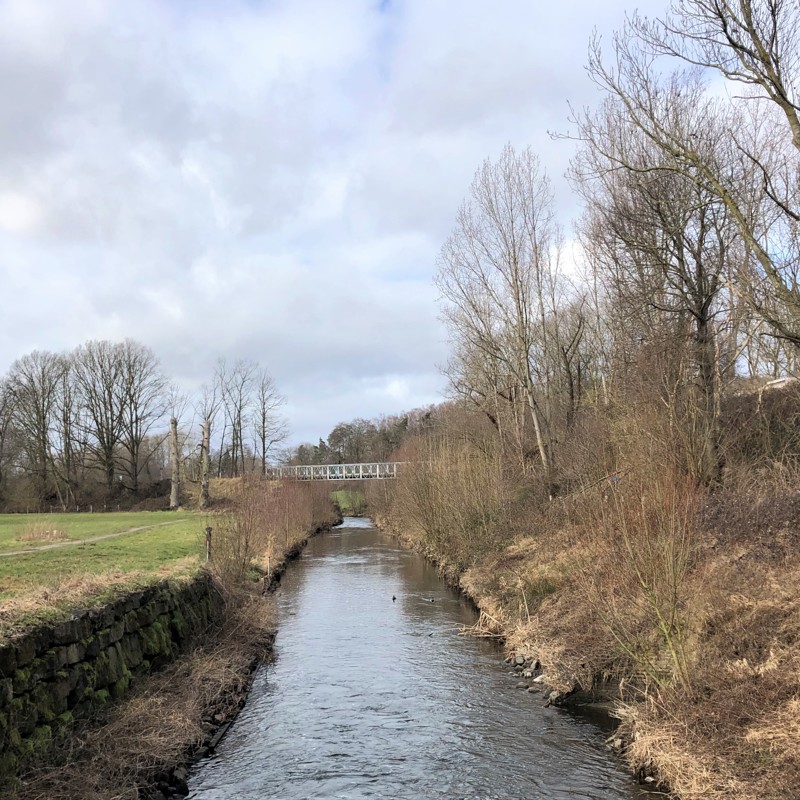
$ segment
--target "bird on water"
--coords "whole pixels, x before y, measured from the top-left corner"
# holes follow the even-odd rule
[[[392,602],[395,602],[396,601],[396,597],[394,594],[392,597]]]

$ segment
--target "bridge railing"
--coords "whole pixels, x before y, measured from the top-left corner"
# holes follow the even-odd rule
[[[398,467],[401,467],[403,462],[377,462],[373,463],[314,465],[307,465],[272,467],[267,468],[266,476],[271,479],[288,478],[298,480],[354,480],[377,479],[392,479],[397,477]]]

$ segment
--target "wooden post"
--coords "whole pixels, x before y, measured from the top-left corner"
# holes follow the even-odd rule
[[[212,530],[213,530],[211,526],[207,526],[205,530],[206,534],[206,540],[205,538],[206,546],[206,562],[210,561],[211,555],[211,550]]]
[[[266,595],[268,593],[271,582],[271,563],[270,556],[267,556],[267,569],[263,579],[263,584],[262,595]]]

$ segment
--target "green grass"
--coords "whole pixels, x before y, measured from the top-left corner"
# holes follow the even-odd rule
[[[334,502],[338,504],[344,516],[356,516],[365,514],[366,504],[364,492],[357,489],[343,489],[332,492],[331,496]]]
[[[191,513],[132,512],[115,515],[86,514],[52,515],[64,519],[64,531],[76,544],[34,553],[0,556],[0,602],[37,588],[51,589],[55,594],[65,581],[116,573],[118,582],[125,583],[125,575],[136,573],[138,581],[143,573],[161,576],[193,573],[198,567],[203,546],[204,515]],[[14,538],[20,529],[20,520],[14,515],[1,515],[0,520],[0,539],[6,551],[20,546]],[[163,522],[175,523],[96,542],[83,542],[90,537],[147,525],[157,525]]]
[[[132,528],[153,525],[173,521],[179,518],[175,512],[157,512],[85,513],[63,514],[8,514],[0,515],[0,553],[48,544],[52,542],[67,540],[78,541],[106,534],[121,532]],[[63,536],[52,536],[54,531]],[[33,538],[22,538],[31,533]]]

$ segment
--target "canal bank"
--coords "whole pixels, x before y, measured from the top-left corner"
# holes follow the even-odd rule
[[[22,632],[5,649],[0,667],[14,671],[2,684],[14,714],[5,715],[2,741],[27,757],[7,760],[1,797],[13,800],[47,797],[53,800],[145,799],[158,800],[187,794],[185,778],[190,762],[211,752],[245,701],[255,667],[268,658],[275,633],[271,596],[287,566],[305,547],[309,534],[292,534],[258,580],[255,572],[243,584],[221,581],[213,568],[182,584],[166,582],[133,594],[125,594],[113,602],[75,610],[67,621]],[[49,736],[35,736],[41,725],[34,724],[30,732],[18,709],[35,709],[36,718],[61,711],[62,727]],[[52,694],[66,709],[53,705]],[[31,698],[17,698],[25,690]]]
[[[487,570],[497,565],[481,564],[471,570],[465,571],[437,555],[389,514],[376,513],[375,524],[407,549],[418,553],[435,567],[442,580],[471,603],[478,613],[471,633],[478,637],[487,637],[502,645],[506,663],[518,680],[516,687],[534,695],[544,707],[561,707],[594,721],[607,733],[606,746],[635,776],[638,783],[654,796],[662,796],[670,790],[653,775],[654,764],[625,757],[630,743],[637,734],[632,723],[620,728],[620,720],[624,717],[622,701],[622,683],[620,677],[610,673],[601,676],[587,675],[586,663],[576,664],[580,657],[559,663],[559,669],[548,669],[547,656],[556,652],[560,657],[568,648],[554,648],[551,639],[546,647],[534,636],[536,621],[523,597],[526,615],[509,616],[505,603],[498,595],[487,590]],[[569,639],[570,630],[562,630],[561,635]]]
[[[301,558],[286,575],[276,596],[278,633],[272,664],[257,671],[248,702],[218,747],[215,757],[200,763],[189,776],[190,797],[199,800],[236,798],[377,797],[510,798],[534,796],[627,800],[647,796],[620,767],[605,746],[603,733],[591,721],[542,706],[534,695],[517,687],[519,680],[493,641],[459,635],[478,620],[472,602],[442,582],[433,566],[363,520],[347,520],[344,526],[311,541]]]
[[[482,609],[484,627],[503,636],[508,651],[544,665],[544,678],[556,703],[600,701],[622,722],[609,742],[639,780],[669,788],[670,795],[685,800],[788,800],[797,794],[797,637],[798,623],[796,534],[789,524],[788,498],[777,494],[770,504],[753,504],[746,494],[734,508],[731,496],[713,496],[683,528],[669,512],[658,517],[660,528],[647,516],[645,498],[640,499],[640,517],[631,518],[627,529],[609,527],[598,534],[570,504],[570,499],[553,504],[549,516],[515,518],[507,534],[481,550],[475,546],[468,559],[445,538],[403,521],[411,515],[408,505],[373,502],[380,523],[407,546],[423,554]],[[672,622],[662,627],[659,619],[666,610]],[[601,498],[596,516],[609,513]],[[633,540],[641,547],[623,550]]]

